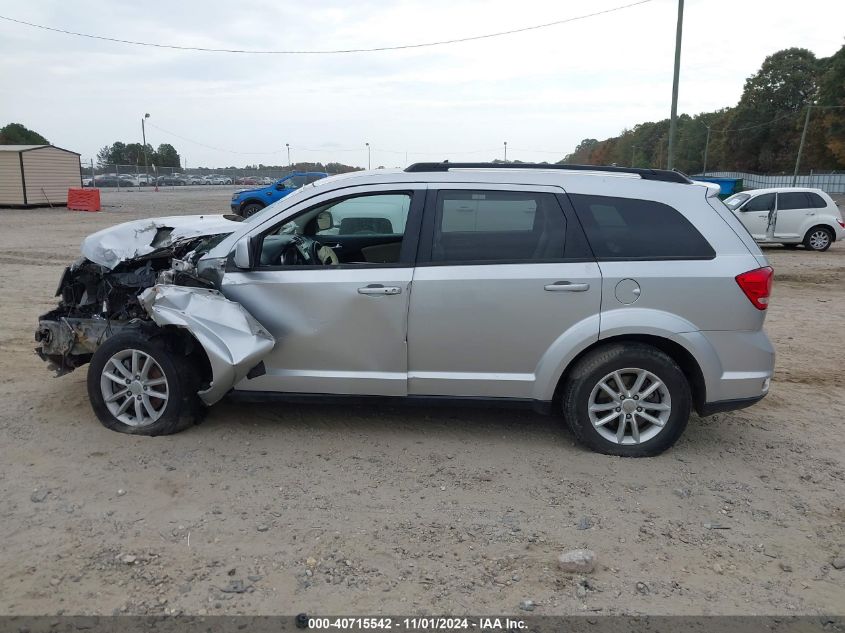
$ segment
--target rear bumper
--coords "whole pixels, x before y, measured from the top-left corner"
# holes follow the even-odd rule
[[[701,409],[715,408],[714,411],[735,409],[750,405],[767,395],[774,370],[775,351],[764,330],[754,331],[704,331],[696,333],[705,340],[701,341],[710,350],[708,362],[700,363],[706,387],[705,403]]]
[[[749,407],[755,404],[764,398],[766,393],[758,396],[747,398],[743,398],[710,402],[706,403],[697,410],[699,416],[704,417],[717,413],[737,410]]]

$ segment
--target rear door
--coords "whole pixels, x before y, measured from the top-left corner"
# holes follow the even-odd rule
[[[429,187],[417,266],[414,273],[408,324],[409,367],[408,394],[532,399],[536,378],[545,354],[570,328],[600,313],[601,278],[598,266],[587,251],[586,240],[573,215],[568,217],[555,194],[563,194],[557,187],[450,184],[435,188]],[[598,318],[591,333],[598,338]]]
[[[775,238],[797,240],[803,237],[802,227],[809,217],[815,215],[816,211],[812,206],[806,192],[800,191],[796,192],[778,192],[777,197],[777,218],[774,232]]]

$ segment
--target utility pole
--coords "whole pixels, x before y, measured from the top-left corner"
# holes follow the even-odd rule
[[[703,163],[702,174],[706,176],[708,153],[711,131],[711,126],[707,124],[707,131],[706,140],[703,159]]]
[[[507,141],[504,141],[504,162],[507,162]]]
[[[145,113],[141,120],[142,128],[142,138],[144,154],[145,162],[145,174],[148,179],[149,177],[148,156],[146,140],[145,135],[145,119],[150,117],[150,113]]]
[[[792,187],[796,186],[800,163],[807,133],[812,105],[807,105],[807,110],[803,129],[799,145],[794,171],[792,182]]]
[[[287,155],[289,170],[292,170],[292,166],[290,156],[290,147],[289,143],[286,143]]]
[[[371,151],[369,142],[366,142],[365,144],[367,148],[368,160],[368,170],[371,169]]]
[[[678,11],[676,33],[675,56],[673,82],[669,135],[667,167],[670,170],[674,168],[674,150],[677,122],[677,103],[678,97],[679,75],[682,35],[684,0],[678,0]]]

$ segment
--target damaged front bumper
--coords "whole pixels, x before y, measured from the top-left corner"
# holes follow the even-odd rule
[[[170,252],[162,256],[127,261],[112,269],[84,258],[65,270],[57,294],[62,300],[57,308],[41,316],[34,337],[38,345],[35,351],[59,375],[64,375],[89,362],[100,346],[109,338],[130,331],[153,337],[167,330],[176,335],[181,331],[182,349],[189,353],[199,345],[204,351],[211,372],[204,371],[202,388],[197,394],[208,406],[218,401],[239,381],[251,372],[260,372],[259,362],[275,347],[275,340],[240,304],[230,301],[212,287],[212,282],[197,276],[194,266],[187,261],[175,259]],[[182,250],[194,245],[186,244]]]

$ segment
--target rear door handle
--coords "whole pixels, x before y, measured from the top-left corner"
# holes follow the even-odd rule
[[[401,294],[401,288],[393,286],[384,286],[380,284],[372,284],[365,287],[358,288],[358,293],[364,295],[396,295]]]
[[[567,281],[558,281],[544,286],[544,291],[557,292],[582,292],[587,291],[591,286],[587,283],[574,283]]]

